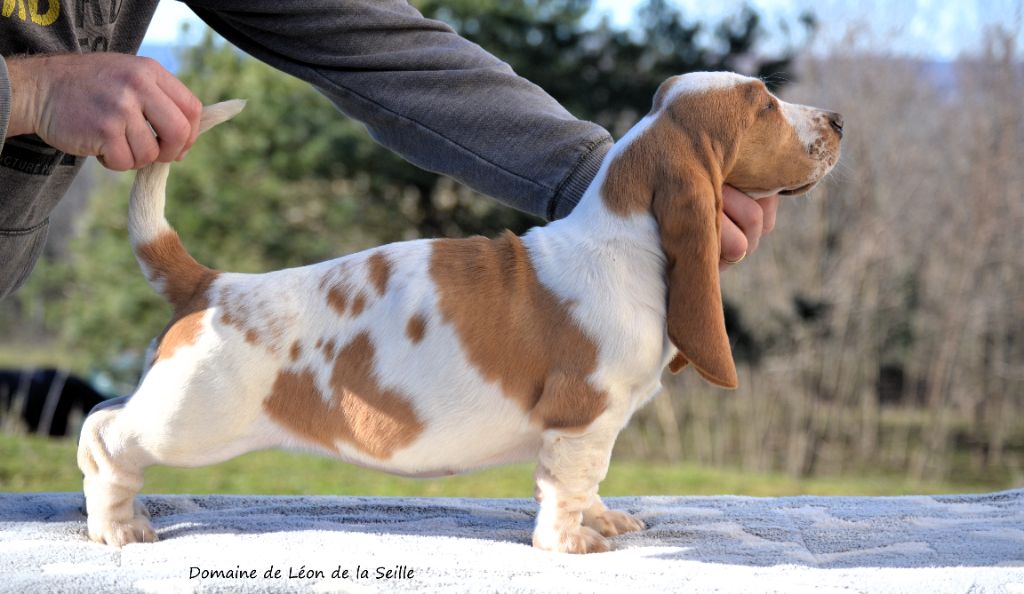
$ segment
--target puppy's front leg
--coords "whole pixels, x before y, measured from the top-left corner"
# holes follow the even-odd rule
[[[643,530],[645,527],[644,523],[625,512],[608,509],[599,496],[595,495],[589,508],[584,511],[582,521],[583,525],[592,528],[605,537],[615,536],[629,532]]]
[[[622,424],[613,424],[613,427],[605,426],[583,434],[549,430],[545,434],[535,475],[536,485],[535,496],[540,504],[533,540],[534,546],[542,549],[572,553],[604,552],[610,549],[606,538],[593,528],[582,524],[586,513],[590,513],[596,501],[600,501],[597,495],[599,483],[606,475],[613,445]]]

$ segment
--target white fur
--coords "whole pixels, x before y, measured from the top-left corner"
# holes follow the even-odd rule
[[[674,98],[681,94],[700,93],[728,89],[755,79],[732,72],[692,72],[674,79],[669,95],[665,99],[666,104],[671,102]]]
[[[783,115],[794,129],[799,139],[805,146],[809,146],[818,139],[818,133],[815,126],[814,117],[816,110],[806,106],[780,101]]]

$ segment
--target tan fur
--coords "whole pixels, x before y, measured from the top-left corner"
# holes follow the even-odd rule
[[[359,292],[356,296],[352,303],[351,313],[354,318],[360,315],[364,309],[366,304],[366,296],[363,292]]]
[[[753,99],[748,101],[752,106],[753,116],[747,116],[753,121],[747,124],[738,143],[737,154],[733,164],[727,171],[726,182],[748,193],[759,194],[779,187],[792,188],[806,184],[824,155],[839,155],[839,135],[828,133],[829,123],[827,112],[821,112],[817,117],[818,136],[815,142],[809,146],[804,146],[793,127],[786,120],[777,100],[759,92],[759,83],[754,85]],[[781,159],[778,155],[790,155]]]
[[[358,335],[336,355],[330,380],[331,395],[328,400],[320,390],[310,369],[280,372],[263,407],[276,421],[302,437],[327,449],[337,451],[336,442],[344,441],[379,459],[389,459],[394,451],[411,443],[424,429],[406,395],[380,387],[373,371],[375,349],[368,335],[364,333]]]
[[[243,318],[235,316],[241,312],[232,313],[228,308],[224,308],[218,320],[226,326],[230,326],[243,334],[246,343],[251,345],[256,346],[261,344],[260,336],[256,330],[246,325]],[[224,307],[224,302],[222,301],[220,306]]]
[[[188,311],[180,316],[176,313],[169,324],[158,338],[155,361],[171,358],[179,348],[195,344],[202,330],[202,321],[208,304],[203,300],[197,300],[193,309],[188,307]]]
[[[374,286],[378,295],[384,295],[391,272],[391,265],[385,254],[381,251],[377,251],[368,258],[367,264],[369,268],[369,279]]]
[[[181,347],[194,344],[202,330],[202,321],[205,311],[209,306],[209,288],[220,273],[199,264],[185,250],[177,233],[171,230],[162,234],[152,241],[137,248],[137,256],[146,269],[152,271],[152,279],[163,283],[163,293],[173,308],[172,318],[157,340],[156,360],[169,358]]]
[[[327,300],[330,306],[341,316],[345,314],[347,302],[347,294],[342,286],[331,286],[327,293]]]
[[[418,343],[423,339],[426,329],[426,321],[422,315],[416,314],[409,318],[406,327],[406,336],[414,343]]]
[[[586,381],[597,365],[597,345],[583,333],[572,318],[566,305],[539,282],[520,238],[507,231],[497,239],[475,238],[456,240],[438,240],[432,243],[430,274],[438,290],[440,313],[455,328],[468,359],[486,380],[499,382],[505,395],[519,402],[523,409],[531,412],[531,418],[546,427],[584,428],[605,409],[607,394],[592,388]]]
[[[293,321],[287,318],[294,316],[284,316],[268,315],[265,304],[257,305],[255,309],[243,304],[236,294],[227,289],[220,293],[216,304],[220,315],[217,319],[222,324],[232,328],[242,334],[246,343],[253,346],[259,346],[271,353],[276,353],[285,349],[286,345],[284,341],[287,326]]]
[[[326,289],[326,298],[328,303],[339,316],[345,316],[350,296],[350,291],[346,281],[348,277],[348,266],[344,264],[333,268],[321,279],[320,285],[320,289]]]

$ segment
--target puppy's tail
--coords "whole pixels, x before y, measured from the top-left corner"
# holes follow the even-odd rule
[[[148,282],[155,290],[166,298],[177,308],[183,306],[188,302],[205,279],[210,278],[212,271],[199,263],[188,254],[175,231],[164,217],[166,185],[170,164],[156,162],[138,170],[131,193],[129,208],[129,235],[134,253]],[[231,100],[204,107],[201,114],[200,133],[231,118],[241,111],[245,104],[245,100]]]

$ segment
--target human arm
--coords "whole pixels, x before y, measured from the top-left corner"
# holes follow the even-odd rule
[[[366,125],[373,138],[418,166],[450,176],[513,207],[550,219],[567,215],[591,181],[612,142],[609,133],[597,125],[577,119],[537,86],[516,75],[509,66],[459,35],[443,23],[423,17],[407,3],[397,0],[352,0],[343,2],[283,3],[264,0],[188,0],[187,5],[229,41],[259,59],[312,84],[344,112]]]
[[[375,139],[423,168],[447,174],[518,209],[550,219],[568,215],[592,179],[611,144],[610,134],[594,124],[578,120],[538,87],[515,74],[509,66],[458,35],[443,23],[425,18],[403,0],[371,0],[319,3],[315,6],[284,5],[267,0],[185,0],[196,13],[234,44],[271,65],[309,81],[345,112],[366,124]],[[755,250],[760,237],[774,225],[776,198],[757,201],[726,187],[723,258],[734,261]]]

